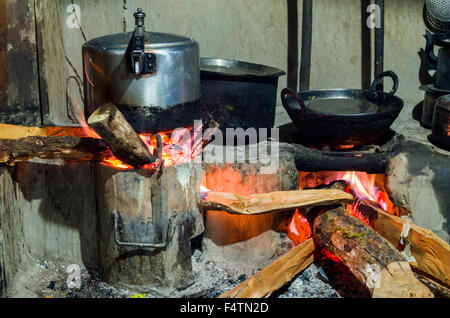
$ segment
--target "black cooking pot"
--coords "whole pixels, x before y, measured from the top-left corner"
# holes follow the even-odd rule
[[[429,138],[430,141],[437,146],[443,149],[450,151],[450,95],[444,95],[439,98],[436,103],[436,106],[433,118],[432,134]]]
[[[227,128],[235,129],[240,128],[246,130],[253,127],[258,132],[260,128],[264,128],[269,129],[274,127],[279,77],[285,75],[285,72],[275,68],[263,65],[231,60],[204,58],[200,58],[201,82],[201,102],[203,118],[207,118],[212,117],[219,125],[225,138],[227,133]]]
[[[367,144],[381,137],[389,128],[397,118],[404,105],[404,101],[394,95],[398,88],[398,77],[393,71],[387,71],[377,77],[369,90],[345,89],[337,89],[308,91],[296,93],[289,89],[283,89],[281,97],[283,104],[294,124],[299,128],[303,138],[310,144],[324,146],[357,146]],[[391,77],[395,83],[391,92],[387,93],[376,90],[376,86],[383,77]]]

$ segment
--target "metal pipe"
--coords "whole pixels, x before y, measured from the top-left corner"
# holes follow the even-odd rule
[[[384,39],[385,17],[385,11],[384,0],[376,0],[375,3],[379,9],[379,16],[380,22],[380,26],[375,28],[375,79],[384,71]],[[377,87],[378,90],[383,90],[384,87],[383,82],[381,79]]]
[[[298,83],[299,56],[298,41],[298,9],[297,0],[287,0],[288,20],[288,57],[287,80],[287,87],[297,91]]]
[[[311,58],[312,46],[312,34],[313,12],[313,0],[303,0],[303,7],[302,30],[302,39],[301,54],[300,77],[300,91],[306,91],[310,89]]]
[[[367,11],[370,4],[371,4],[371,0],[361,0],[361,49],[362,53],[361,58],[361,85],[362,89],[369,89],[372,83],[372,34],[371,29],[367,26],[367,21],[370,15],[371,14]]]

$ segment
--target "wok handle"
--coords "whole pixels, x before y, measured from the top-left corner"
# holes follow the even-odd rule
[[[284,88],[281,93],[281,97],[282,103],[285,109],[290,113],[290,109],[288,104],[286,98],[288,95],[295,99],[297,102],[301,110],[301,115],[302,117],[306,117],[306,107],[303,101],[298,95],[297,93],[292,90],[288,88]]]
[[[393,81],[394,84],[392,89],[390,92],[390,94],[395,95],[396,91],[397,92],[399,85],[399,79],[397,75],[392,71],[387,71],[378,75],[375,79],[370,89],[371,91],[375,91],[377,90],[376,87],[378,83],[382,78],[386,77],[390,77]]]

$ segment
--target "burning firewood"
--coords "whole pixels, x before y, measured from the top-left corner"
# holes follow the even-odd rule
[[[291,281],[294,277],[314,262],[314,254],[315,248],[313,239],[310,239],[293,249],[264,269],[248,279],[233,289],[219,296],[219,298],[262,298],[269,297],[272,293]]]
[[[21,139],[10,139],[0,140],[0,163],[4,164],[13,165],[17,162],[23,162],[35,157],[43,159],[85,160],[92,160],[99,159],[107,150],[107,146],[102,140],[89,138],[65,137],[29,137]]]
[[[313,231],[316,242],[341,259],[357,279],[367,287],[373,297],[392,298],[424,298],[433,296],[426,286],[416,279],[407,260],[390,242],[379,235],[362,221],[348,214],[342,206],[320,214],[314,221]]]
[[[91,137],[96,138],[87,132],[83,127],[63,127],[59,126],[39,127],[29,127],[17,125],[7,124],[0,123],[0,140],[6,139],[13,140],[22,139],[30,137],[60,137],[64,136],[81,137]]]
[[[446,286],[450,286],[450,245],[445,242],[432,232],[426,229],[420,227],[402,218],[394,216],[382,210],[367,202],[363,202],[360,207],[368,216],[371,226],[395,246],[402,249],[409,244],[410,251],[415,261],[410,265],[416,270],[424,273]]]
[[[109,103],[100,107],[89,117],[88,122],[89,126],[97,133],[98,133],[109,146],[114,155],[123,162],[136,167],[140,167],[151,163],[155,163],[158,159],[156,156],[152,155],[144,142],[135,131],[115,105],[111,103]]]
[[[316,206],[324,206],[342,203],[349,203],[353,202],[353,196],[343,191],[335,189],[320,189],[318,190],[309,190],[285,191],[262,194],[256,194],[249,196],[227,193],[209,192],[205,194],[204,198],[201,202],[201,206],[207,210],[213,210],[224,211],[231,214],[235,214],[254,215],[272,212],[276,212],[287,211],[299,208],[304,208]]]

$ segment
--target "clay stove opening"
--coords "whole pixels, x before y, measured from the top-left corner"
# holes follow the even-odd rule
[[[254,269],[263,267],[272,261],[274,256],[280,256],[294,246],[298,246],[313,236],[310,220],[308,220],[307,209],[297,210],[283,213],[270,213],[259,215],[232,215],[219,211],[206,211],[205,218],[206,231],[203,236],[203,244],[208,252],[216,256],[219,262],[229,262],[234,266],[242,268],[242,272],[251,271],[250,262]],[[370,220],[370,209],[365,209],[365,205],[376,207],[396,216],[404,215],[406,211],[394,205],[390,199],[387,187],[385,174],[370,174],[365,172],[349,171],[327,171],[309,172],[297,171],[298,183],[296,188],[302,190],[323,188],[339,182],[344,185],[345,191],[354,196],[354,202],[345,206],[346,212],[369,224]],[[213,191],[231,193],[236,193],[246,196],[259,193],[267,193],[277,190],[281,183],[286,183],[287,167],[282,167],[282,176],[278,175],[263,176],[258,174],[257,170],[245,165],[226,165],[211,167],[204,172],[202,184],[202,193]],[[330,275],[334,276],[333,282],[340,294],[348,297],[367,296],[367,291],[353,276],[338,258],[325,249],[321,249],[317,259]]]
[[[304,190],[328,187],[334,183],[340,183],[340,187],[350,194],[354,196],[354,202],[345,205],[345,211],[350,215],[354,216],[368,225],[372,225],[373,207],[380,209],[392,215],[399,216],[406,215],[407,211],[399,207],[394,205],[389,196],[389,191],[386,186],[387,180],[386,174],[370,174],[365,172],[353,171],[330,171],[308,172],[299,171],[299,189]],[[365,286],[360,283],[341,260],[325,248],[321,247],[316,253],[316,263],[320,270],[319,272],[320,276],[334,287],[338,292],[340,296],[353,298],[356,297],[370,297],[370,294]],[[307,214],[303,211],[296,210],[290,219],[285,220],[284,229],[295,246],[298,246],[313,236],[311,218],[306,218]],[[353,235],[357,236],[363,234],[354,232],[356,233],[346,233],[350,236]]]

